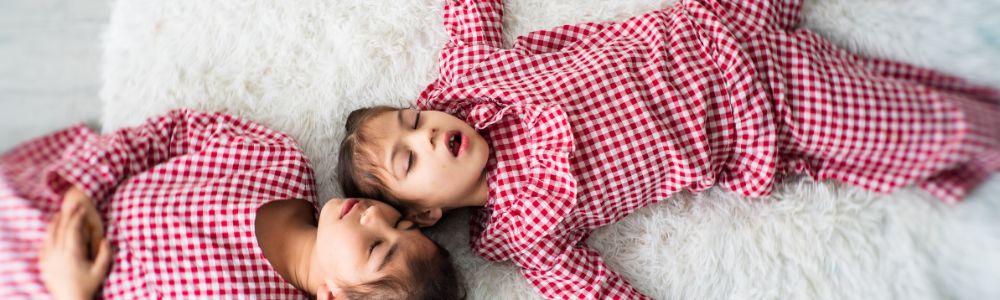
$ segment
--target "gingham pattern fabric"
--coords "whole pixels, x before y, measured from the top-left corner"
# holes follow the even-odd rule
[[[116,250],[111,271],[103,286],[103,297],[115,299],[199,298],[302,299],[306,296],[283,280],[263,256],[258,247],[254,229],[256,208],[270,201],[285,199],[305,199],[314,203],[313,175],[306,158],[291,138],[262,126],[227,115],[178,110],[150,120],[139,126],[99,136],[82,126],[73,127],[24,144],[0,157],[0,271],[0,299],[43,299],[48,297],[38,275],[36,253],[44,234],[45,226],[59,207],[62,191],[74,184],[96,200],[112,245]]]
[[[584,242],[592,229],[617,221],[643,206],[663,200],[680,191],[699,191],[717,184],[750,197],[766,196],[783,173],[804,172],[820,180],[833,179],[883,193],[915,182],[949,203],[956,201],[997,166],[997,94],[955,78],[897,63],[860,57],[841,50],[811,32],[794,28],[799,21],[800,1],[688,1],[618,23],[585,23],[538,31],[518,38],[511,48],[502,48],[502,1],[451,0],[445,3],[444,24],[451,37],[440,58],[440,77],[423,92],[417,102],[420,108],[445,111],[464,119],[485,135],[494,153],[487,165],[490,201],[472,220],[472,246],[478,254],[492,261],[512,260],[540,293],[548,298],[637,298],[644,297],[607,266]]]

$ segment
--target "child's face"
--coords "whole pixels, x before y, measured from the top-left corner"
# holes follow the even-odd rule
[[[389,205],[376,201],[364,199],[335,199],[328,202],[322,209],[318,223],[318,233],[314,251],[318,265],[329,276],[323,280],[330,288],[347,285],[354,285],[373,281],[390,274],[411,273],[406,269],[408,260],[417,257],[428,257],[434,254],[436,247],[413,223],[402,219],[400,213]]]
[[[489,156],[489,147],[484,138],[465,122],[444,112],[406,109],[379,114],[366,124],[367,130],[372,130],[376,159],[388,174],[384,174],[385,184],[392,194],[407,207],[407,217],[425,226],[433,224],[443,211],[466,206],[471,196],[483,189],[486,183],[484,170]],[[432,219],[415,218],[414,213],[437,211]]]

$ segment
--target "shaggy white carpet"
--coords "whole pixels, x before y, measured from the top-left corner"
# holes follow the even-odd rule
[[[641,291],[657,298],[706,299],[840,299],[933,298],[998,299],[1000,290],[1000,177],[996,177],[965,202],[951,208],[913,189],[881,197],[849,188],[797,179],[781,186],[774,198],[750,203],[719,189],[696,195],[682,195],[642,210],[623,221],[600,230],[588,242]],[[105,131],[120,127],[179,106],[226,111],[259,121],[296,136],[314,162],[323,198],[337,194],[332,171],[345,117],[349,109],[376,104],[407,105],[434,76],[435,56],[444,39],[440,14],[441,0],[325,0],[269,1],[261,0],[165,1],[119,0],[114,3],[110,26],[105,36],[103,102]],[[806,3],[804,25],[855,51],[933,67],[983,83],[1000,87],[1000,3],[990,0],[831,0]],[[664,6],[674,1],[649,0],[508,0],[505,23],[508,39],[533,30],[582,21],[618,20]],[[467,248],[466,215],[448,219],[434,234],[452,250],[466,278],[472,298],[527,298],[536,296],[509,263],[488,263],[473,256]]]

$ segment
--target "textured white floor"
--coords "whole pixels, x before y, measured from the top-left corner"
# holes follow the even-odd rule
[[[104,0],[0,0],[0,152],[8,149],[17,143],[38,135],[78,122],[99,120],[100,110],[98,94],[100,87],[100,75],[99,70],[101,50],[100,34],[106,26],[109,16],[109,2]]]

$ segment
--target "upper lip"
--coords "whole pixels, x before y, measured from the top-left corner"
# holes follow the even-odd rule
[[[341,212],[339,218],[341,219],[352,210],[353,210],[353,207],[360,203],[358,201],[354,199],[349,199],[345,201],[343,205],[345,205],[341,208]]]
[[[452,134],[452,132],[450,131],[440,130],[441,133],[438,138],[437,146],[440,146],[445,149],[446,152],[450,152],[449,145],[449,141]]]

